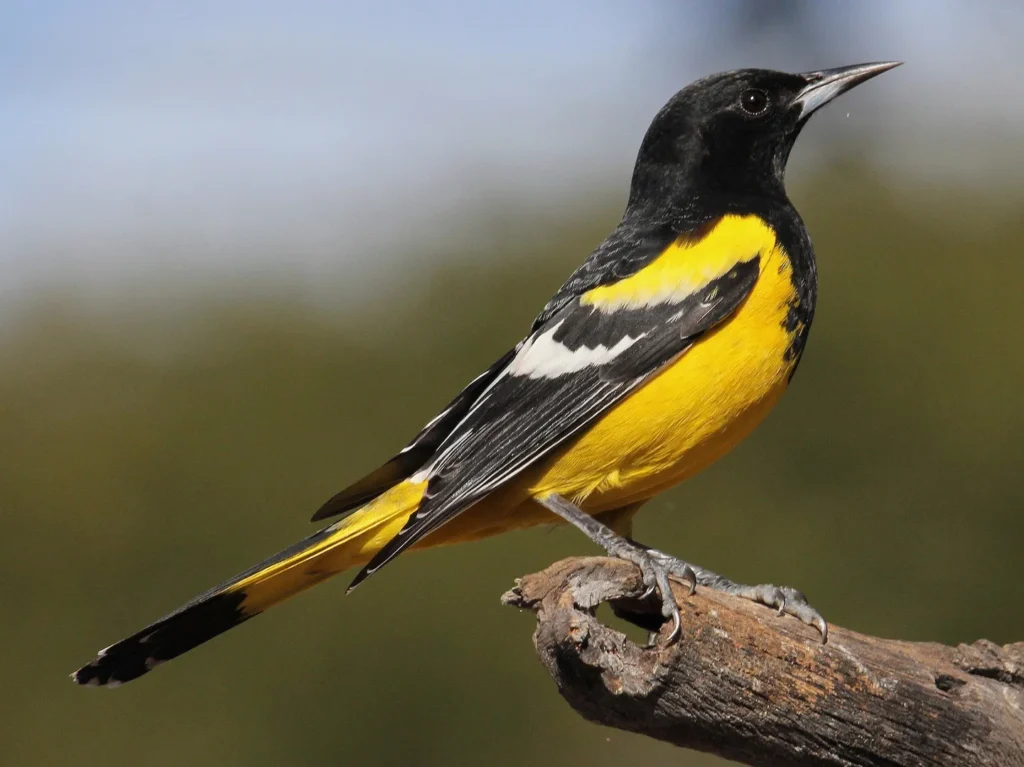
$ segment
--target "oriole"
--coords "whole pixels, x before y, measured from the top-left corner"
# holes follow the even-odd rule
[[[828,626],[797,590],[772,586],[744,586],[630,540],[632,516],[643,503],[717,460],[747,435],[778,401],[799,364],[816,307],[816,268],[810,238],[783,185],[788,156],[802,127],[816,110],[850,88],[897,65],[889,61],[800,74],[750,69],[733,71],[698,80],[675,95],[655,117],[641,144],[622,221],[555,293],[520,342],[471,382],[390,461],[329,500],[312,519],[344,515],[336,522],[201,595],[174,612],[108,648],[72,676],[80,684],[112,686],[133,679],[301,591],[353,566],[362,566],[350,589],[407,549],[471,540],[564,518],[609,551],[638,565],[650,590],[659,592],[671,642],[679,630],[679,610],[668,586],[669,575],[752,598],[816,625],[825,639]]]

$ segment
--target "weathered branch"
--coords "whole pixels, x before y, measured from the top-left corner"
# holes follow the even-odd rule
[[[538,654],[569,704],[586,719],[753,765],[977,765],[1000,767],[1024,766],[1024,642],[1001,647],[984,640],[954,648],[934,643],[909,643],[866,636],[832,626],[828,644],[821,644],[815,629],[741,599],[700,588],[692,597],[682,585],[676,594],[683,613],[683,636],[666,648],[664,626],[652,648],[641,647],[594,617],[596,606],[607,601],[619,615],[656,626],[662,621],[655,605],[637,601],[643,587],[635,566],[608,558],[583,558],[560,561],[542,572],[524,577],[502,598],[505,603],[534,610],[538,619],[534,640]]]

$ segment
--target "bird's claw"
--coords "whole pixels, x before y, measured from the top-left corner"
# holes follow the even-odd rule
[[[732,583],[722,588],[722,590],[763,604],[776,609],[777,616],[790,615],[817,629],[821,636],[822,643],[826,643],[828,636],[828,624],[817,610],[810,605],[802,592],[790,587],[780,587],[770,584],[764,584],[756,586],[746,586]]]
[[[666,644],[672,644],[680,638],[682,631],[682,623],[680,611],[671,587],[669,576],[674,576],[686,584],[690,594],[694,593],[697,581],[696,575],[691,567],[684,563],[682,567],[673,567],[674,563],[666,562],[640,546],[631,547],[613,552],[615,556],[631,562],[639,568],[646,588],[640,596],[640,600],[645,600],[658,593],[661,599],[661,614],[667,621],[671,621],[671,628],[666,638]]]
[[[679,578],[690,583],[692,595],[694,587],[698,584],[704,587],[726,592],[763,604],[774,609],[778,616],[790,615],[819,630],[823,643],[827,641],[828,633],[828,625],[820,613],[809,604],[803,593],[794,588],[769,584],[750,586],[735,583],[709,570],[691,565],[682,560],[654,549],[647,549],[648,553],[660,564]]]
[[[828,640],[828,625],[822,616],[818,615],[815,619],[812,620],[812,625],[817,628],[821,636],[821,640],[822,644],[826,644]]]
[[[691,596],[695,593],[697,584],[697,576],[693,569],[689,564],[683,563],[683,567],[676,575],[689,586],[689,595]]]
[[[681,618],[677,605],[672,614],[673,626],[666,639],[666,644],[669,645],[673,644],[681,637]]]

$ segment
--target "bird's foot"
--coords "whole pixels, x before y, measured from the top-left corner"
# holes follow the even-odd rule
[[[679,608],[670,586],[669,577],[674,576],[687,584],[692,595],[698,579],[694,571],[687,563],[666,556],[621,536],[592,516],[584,512],[572,503],[558,495],[549,495],[535,499],[541,504],[578,528],[611,556],[633,563],[639,568],[646,589],[641,598],[645,599],[657,592],[661,600],[661,613],[664,618],[673,622],[667,641],[673,643],[681,635],[681,618]]]
[[[693,565],[682,560],[654,549],[641,547],[660,565],[674,572],[684,568],[695,575],[698,585],[732,594],[776,609],[778,615],[790,615],[818,629],[823,644],[828,641],[828,624],[817,610],[809,604],[803,593],[791,587],[769,584],[751,585],[739,584],[709,570]]]
[[[664,618],[673,622],[665,643],[671,644],[676,641],[681,633],[681,618],[678,604],[671,589],[669,578],[673,576],[688,586],[690,595],[694,593],[698,581],[696,573],[689,564],[678,559],[659,556],[660,552],[654,551],[623,538],[616,538],[603,547],[609,555],[633,563],[639,568],[646,589],[640,598],[644,600],[657,592],[661,599],[661,613]]]
[[[662,601],[661,610],[664,619],[672,621],[672,628],[667,639],[668,644],[674,642],[681,634],[681,615],[670,586],[669,577],[674,576],[689,585],[691,595],[697,585],[722,591],[775,608],[779,615],[789,614],[818,629],[823,643],[827,641],[828,629],[826,621],[807,601],[803,594],[796,589],[768,584],[749,586],[735,583],[711,571],[623,537],[561,496],[554,494],[536,498],[537,502],[583,531],[592,541],[603,548],[609,555],[635,564],[640,570],[646,590],[643,597],[651,596],[657,591]]]

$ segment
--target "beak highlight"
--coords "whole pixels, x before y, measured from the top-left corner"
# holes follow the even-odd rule
[[[863,82],[902,64],[902,62],[881,62],[875,63],[863,64],[805,73],[801,75],[808,83],[806,87],[798,93],[794,103],[801,106],[800,119],[805,119],[811,114],[843,93]]]

